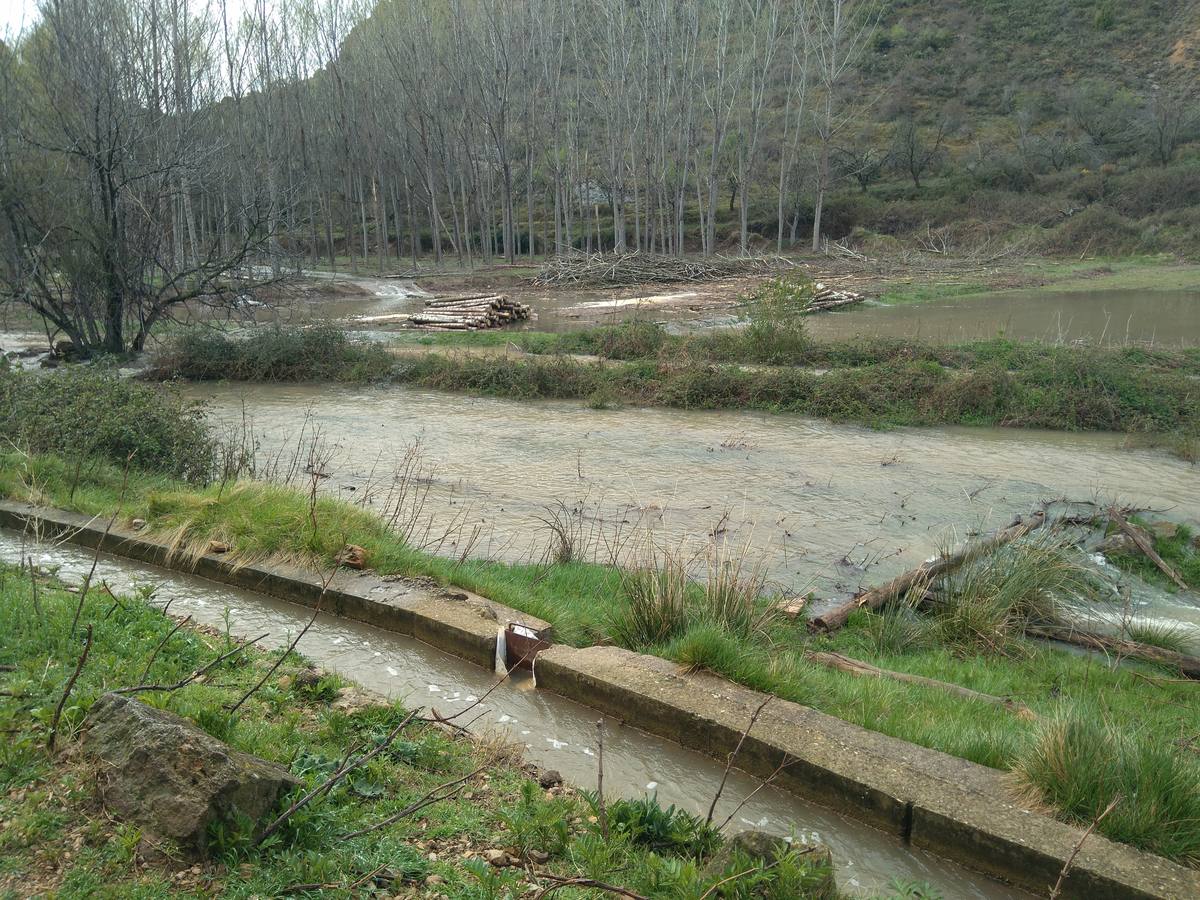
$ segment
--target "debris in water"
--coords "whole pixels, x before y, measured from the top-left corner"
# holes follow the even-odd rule
[[[386,670],[390,676],[395,677],[399,674],[396,669],[390,666],[386,666]]]
[[[645,789],[649,791],[655,791],[659,785],[657,781],[651,781],[646,784]]]
[[[426,687],[430,693],[439,693],[443,690],[438,686],[434,684],[430,684]]]
[[[553,738],[547,737],[545,740],[552,745],[552,749],[559,750],[569,746],[568,742],[564,742]]]
[[[506,714],[502,714],[497,721],[500,724],[506,724],[510,722],[515,721],[512,717]]]

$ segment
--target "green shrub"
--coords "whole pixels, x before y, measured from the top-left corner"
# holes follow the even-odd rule
[[[814,284],[804,276],[786,275],[765,281],[749,298],[751,317],[747,330],[745,347],[748,361],[770,364],[789,363],[802,354],[809,342],[803,318],[814,295]]]
[[[112,372],[94,368],[68,367],[43,376],[13,371],[0,373],[0,431],[21,448],[38,453],[52,453],[76,460],[92,457],[123,465],[128,457],[134,466],[201,483],[213,476],[218,446],[206,429],[204,405],[185,399],[174,390],[121,378]]]
[[[162,377],[176,377],[191,380],[285,381],[324,380],[359,381],[382,377],[391,370],[394,360],[383,346],[351,341],[347,333],[333,326],[321,325],[312,327],[276,327],[259,329],[239,338],[221,332],[201,329],[188,330],[156,360],[156,373]]]
[[[1133,222],[1106,206],[1094,205],[1071,217],[1054,229],[1045,241],[1045,249],[1055,253],[1103,255],[1119,255],[1154,249],[1146,245],[1140,228]]]

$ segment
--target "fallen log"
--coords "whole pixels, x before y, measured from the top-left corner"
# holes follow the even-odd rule
[[[958,685],[923,676],[883,669],[862,661],[834,652],[807,652],[803,655],[808,660],[830,668],[860,677],[879,677],[941,690],[969,699],[1003,707],[1024,719],[1036,721],[1037,715],[1023,703],[980,692]]]
[[[984,540],[968,543],[957,551],[934,558],[880,586],[860,594],[823,614],[809,620],[809,630],[816,632],[830,632],[842,627],[853,612],[859,609],[877,609],[917,585],[953,571],[969,562],[1041,527],[1047,520],[1046,511],[1039,510],[1027,518],[1020,518],[1010,526]]]
[[[1176,669],[1189,679],[1200,680],[1200,658],[1145,644],[1120,638],[1083,631],[1067,626],[1031,626],[1025,628],[1026,635],[1070,644],[1092,650],[1167,666]]]
[[[1143,532],[1132,526],[1119,510],[1114,507],[1109,509],[1108,516],[1136,545],[1172,582],[1182,590],[1189,591],[1189,587],[1182,578],[1156,551]]]

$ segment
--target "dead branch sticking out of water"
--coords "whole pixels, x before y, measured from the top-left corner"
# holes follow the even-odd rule
[[[706,824],[711,824],[718,803],[727,781],[730,772],[743,744],[765,708],[774,697],[769,695],[757,708],[752,715],[746,728],[742,733],[733,751],[729,754],[723,775],[709,808],[706,818]]]
[[[968,543],[956,551],[936,557],[879,587],[869,590],[810,620],[809,629],[815,632],[831,632],[844,626],[850,615],[858,609],[877,609],[915,587],[956,570],[967,563],[995,550],[1041,527],[1047,520],[1047,512],[1042,508],[1028,517],[1020,517],[1013,524],[990,537],[980,541]]]
[[[1145,534],[1133,527],[1119,510],[1114,507],[1109,509],[1108,514],[1111,521],[1119,527],[1121,531],[1131,539],[1143,554],[1147,556],[1176,586],[1185,591],[1190,591],[1189,587],[1178,573],[1157,553]]]
[[[883,669],[862,661],[848,657],[836,652],[805,652],[805,659],[836,670],[863,677],[880,677],[917,685],[939,689],[969,699],[1003,707],[1024,719],[1036,721],[1037,715],[1023,703],[979,692],[951,683],[913,674]]]
[[[1123,658],[1129,657],[1165,666],[1177,670],[1189,679],[1200,680],[1200,658],[1154,646],[1125,639],[1079,630],[1069,626],[1031,625],[1025,628],[1025,634],[1034,637],[1063,642]]]
[[[544,286],[578,285],[589,286],[630,285],[652,283],[701,282],[737,276],[769,274],[780,269],[792,267],[789,262],[779,257],[759,256],[735,257],[715,256],[699,259],[638,252],[619,254],[586,253],[574,252],[552,257],[543,264],[533,283]]]

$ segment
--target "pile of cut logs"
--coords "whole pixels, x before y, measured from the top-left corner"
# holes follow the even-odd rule
[[[530,318],[530,307],[504,295],[495,294],[464,297],[436,298],[425,301],[425,311],[411,315],[410,323],[431,330],[477,330],[498,327]]]
[[[392,314],[354,317],[355,323],[376,325],[393,324],[433,331],[468,330],[478,330],[498,327],[529,318],[531,310],[528,305],[499,294],[464,296],[426,299],[423,311],[415,313]]]
[[[848,290],[842,290],[831,288],[817,281],[814,285],[814,294],[805,309],[806,313],[822,312],[862,302],[865,298],[862,294]]]

